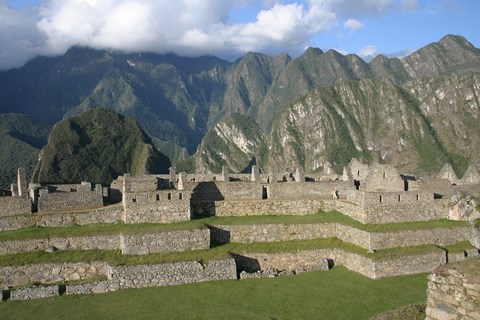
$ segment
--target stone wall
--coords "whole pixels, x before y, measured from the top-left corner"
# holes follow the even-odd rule
[[[60,192],[55,192],[49,193],[41,192],[38,198],[38,212],[43,212],[65,210],[91,209],[95,208],[99,208],[103,206],[103,196],[102,189],[100,188],[95,191]]]
[[[163,252],[177,252],[191,250],[197,250],[208,249],[210,246],[210,233],[208,229],[203,230],[182,230],[145,234],[140,234],[120,235],[120,248],[123,254],[132,254],[139,255]]]
[[[427,320],[464,319],[480,319],[480,258],[472,258],[460,263],[448,264],[440,267],[433,271],[428,278],[429,280],[427,292],[427,306],[426,310]]]
[[[30,199],[26,197],[15,197],[9,196],[3,197],[3,195],[0,199],[0,217],[11,216],[21,214],[30,213],[32,209],[31,208],[32,205]]]
[[[449,245],[464,241],[472,241],[472,227],[452,227],[450,228],[437,228],[431,229],[409,230],[393,232],[373,233],[370,234],[370,249],[377,249],[377,250],[396,247],[403,247],[420,246],[426,244],[435,244],[440,246]]]
[[[432,220],[447,219],[449,214],[448,201],[445,199],[434,199],[434,193],[416,192],[366,192],[356,191],[348,194],[347,199],[331,200],[324,200],[322,209],[328,211],[337,210],[363,223],[381,224],[386,223],[395,223],[409,221],[427,221]]]
[[[234,259],[210,260],[206,265],[196,261],[146,265],[122,266],[112,267],[104,263],[97,262],[93,263],[59,264],[47,264],[11,267],[0,267],[0,288],[5,290],[12,287],[23,286],[35,283],[49,285],[49,284],[91,279],[100,276],[106,276],[109,280],[82,284],[66,284],[66,294],[90,294],[107,292],[130,288],[140,288],[177,285],[196,282],[238,279]],[[59,291],[59,286],[35,286],[31,287],[16,288],[11,291],[11,300],[25,300],[43,298],[58,295]]]
[[[251,200],[256,199],[261,200],[263,189],[262,184],[248,181],[235,181],[231,182],[211,181],[212,182],[189,183],[189,187],[192,191],[192,200]]]
[[[187,190],[173,190],[159,190],[152,192],[132,192],[124,193],[123,198],[124,210],[123,219],[126,224],[146,223],[167,223],[190,220],[190,204],[191,192]]]
[[[353,227],[335,223],[320,223],[318,224],[304,224],[286,225],[282,224],[234,225],[214,225],[210,226],[212,241],[219,243],[226,243],[230,242],[237,243],[270,242],[314,239],[325,238],[337,238],[347,243],[350,243],[368,250],[378,250],[399,247],[421,246],[426,244],[447,245],[463,241],[471,241],[472,237],[472,229],[469,227],[460,227],[440,228],[416,230],[409,230],[390,232],[369,232]]]
[[[336,236],[336,228],[335,224],[327,224],[294,224],[288,225],[284,224],[236,225],[216,225],[210,226],[212,240],[218,243],[227,243],[231,242],[236,243],[273,242],[281,241],[300,240],[323,238],[331,238]]]
[[[84,280],[96,277],[100,275],[108,275],[110,268],[106,263],[100,262],[89,263],[85,262],[83,263],[46,264],[35,264],[23,266],[10,266],[0,267],[0,289],[5,289],[9,287],[23,286],[30,284],[50,284],[71,281]]]
[[[400,192],[405,190],[405,186],[404,182],[398,172],[393,166],[380,164],[370,165],[368,174],[365,180],[365,191],[370,192]]]
[[[361,223],[391,223],[409,221],[425,221],[443,219],[448,218],[448,204],[446,200],[440,199],[434,199],[434,195],[429,193],[400,192],[396,193],[385,193],[369,192],[364,194],[364,200],[365,220]]]
[[[106,207],[101,209],[88,211],[76,212],[41,213],[4,217],[0,217],[0,231],[4,231],[15,230],[23,228],[36,226],[39,227],[65,227],[73,225],[84,225],[98,223],[114,224],[121,220],[124,211],[122,207]]]
[[[108,291],[114,291],[119,289],[152,287],[177,285],[189,283],[218,280],[237,279],[235,263],[234,259],[228,259],[224,260],[215,260],[209,261],[207,265],[194,261],[188,262],[169,263],[154,265],[120,266],[112,268],[109,282],[107,285]]]
[[[120,235],[116,234],[96,235],[81,237],[64,237],[2,241],[0,243],[0,255],[12,254],[26,252],[30,252],[47,249],[53,247],[59,250],[122,250],[122,254],[134,254],[138,255],[159,252],[174,252],[203,249],[208,249],[210,244],[210,234],[208,229],[204,230],[181,230],[166,232]]]
[[[322,206],[322,201],[318,200],[302,200],[246,200],[210,201],[192,201],[192,209],[194,214],[205,214],[219,216],[239,216],[262,215],[304,215],[315,214]]]
[[[266,185],[268,195],[268,199],[280,200],[289,199],[332,199],[332,193],[336,189],[340,198],[346,198],[349,194],[353,192],[352,182],[336,181],[310,182],[293,182],[273,183]]]
[[[234,257],[239,271],[255,272],[270,269],[286,270],[293,271],[297,269],[304,269],[313,268],[323,263],[324,259],[337,266],[344,266],[350,270],[361,274],[373,279],[377,279],[386,277],[424,273],[429,272],[438,266],[446,263],[446,255],[442,251],[424,254],[404,256],[395,258],[387,258],[379,260],[374,260],[364,256],[355,253],[347,252],[341,249],[319,249],[317,250],[308,250],[290,253],[266,254],[268,253],[249,253],[235,254]]]
[[[326,258],[331,256],[331,249],[325,249],[323,250],[309,250],[297,252],[272,254],[270,253],[253,253],[234,255],[235,260],[238,272],[245,271],[251,273],[270,269],[283,270],[293,272],[300,269],[303,271],[324,270],[330,269]]]
[[[23,214],[25,215],[10,216],[4,217],[0,217],[0,232],[5,231],[15,230],[27,227],[34,226],[35,224],[35,218],[33,214]]]
[[[99,223],[114,224],[121,220],[123,213],[123,207],[105,207],[100,209],[77,212],[47,213],[41,213],[35,214],[36,220],[36,226],[47,227],[65,227],[73,225],[85,225]]]

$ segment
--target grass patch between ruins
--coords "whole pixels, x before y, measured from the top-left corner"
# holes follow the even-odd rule
[[[216,281],[168,287],[123,290],[115,292],[90,296],[66,296],[28,301],[8,301],[0,304],[0,313],[3,319],[71,319],[133,319],[231,319],[235,320],[250,319],[270,320],[295,319],[369,319],[374,315],[414,303],[424,303],[426,299],[427,279],[425,274],[373,280],[343,268],[336,268],[331,270],[307,273],[295,276],[234,281]]]

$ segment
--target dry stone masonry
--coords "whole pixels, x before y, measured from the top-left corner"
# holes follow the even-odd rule
[[[476,258],[452,264],[445,265],[438,268],[429,276],[426,316],[427,320],[480,320],[480,258]]]
[[[334,237],[347,245],[332,248],[273,253],[235,252],[231,258],[206,262],[191,261],[146,265],[111,266],[104,262],[46,264],[0,267],[0,287],[3,299],[22,300],[66,294],[94,294],[130,288],[172,285],[205,281],[291,274],[315,270],[326,270],[339,264],[373,279],[431,271],[440,265],[450,266],[452,262],[479,259],[480,231],[473,221],[480,216],[476,209],[475,197],[480,196],[480,176],[476,168],[470,167],[460,180],[447,164],[436,178],[418,178],[400,175],[394,167],[377,164],[369,167],[354,158],[339,177],[326,167],[324,174],[309,175],[299,168],[293,173],[279,173],[275,167],[263,170],[253,165],[251,174],[231,173],[225,166],[220,174],[195,174],[177,173],[173,167],[168,175],[120,176],[108,188],[86,182],[64,185],[26,185],[24,169],[19,169],[17,182],[0,196],[0,232],[30,227],[64,227],[97,223],[108,224],[172,223],[190,220],[194,216],[311,215],[321,210],[337,210],[363,224],[389,224],[446,219],[472,221],[471,227],[461,222],[456,227],[431,228],[416,230],[407,228],[389,232],[369,232],[367,228],[341,223],[277,224],[213,224],[205,228],[137,233],[100,233],[88,236],[36,238],[0,241],[0,255],[37,251],[86,250],[119,250],[124,254],[133,255],[210,249],[212,240],[215,244],[296,241]],[[430,305],[429,317],[448,314],[455,308],[466,319],[476,319],[471,304],[446,306],[441,302]],[[375,252],[386,249],[436,244],[437,249],[423,253],[379,258]],[[447,252],[440,247],[466,241],[474,245],[456,253]],[[461,278],[467,285],[466,294],[477,294],[467,278]],[[443,283],[430,288],[447,289]],[[344,249],[353,244],[357,249]]]

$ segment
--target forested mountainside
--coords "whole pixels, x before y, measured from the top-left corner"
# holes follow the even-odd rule
[[[284,170],[298,164],[304,165],[306,171],[318,170],[327,165],[338,170],[352,155],[367,161],[382,161],[413,170],[428,172],[437,170],[440,162],[450,162],[460,174],[471,160],[478,147],[478,111],[479,106],[478,75],[480,71],[480,49],[473,47],[464,37],[449,35],[401,59],[378,56],[368,63],[354,55],[343,55],[333,50],[307,49],[302,56],[294,59],[285,54],[273,57],[257,53],[249,53],[232,63],[213,57],[186,58],[173,55],[141,54],[122,54],[83,48],[72,48],[65,55],[53,58],[40,57],[32,60],[23,67],[0,73],[0,113],[14,112],[26,114],[51,124],[89,109],[106,108],[134,117],[160,150],[176,163],[198,150],[197,156],[188,163],[196,163],[198,169],[216,171],[223,165],[231,165],[233,170],[239,170],[255,158],[264,170],[270,165],[281,165]],[[251,136],[256,146],[245,150],[243,138],[234,136],[247,121],[244,117],[230,116],[235,113],[247,116],[257,124],[249,124],[257,133]],[[224,131],[222,144],[228,147],[229,153],[212,153],[212,137],[219,137]]]
[[[38,156],[41,149],[47,142],[48,136],[52,127],[46,123],[34,119],[29,116],[18,114],[0,114],[0,188],[9,189],[11,183],[16,183],[17,168],[20,166],[25,167],[27,176],[31,176],[38,160]]]
[[[160,153],[153,145],[151,140],[139,126],[133,118],[123,116],[111,110],[100,109],[86,111],[79,115],[59,122],[55,125],[48,139],[48,144],[41,150],[40,159],[34,172],[33,183],[78,183],[85,181],[106,185],[110,184],[112,180],[125,173],[133,175],[140,175],[148,173],[167,173],[171,163],[168,158]]]

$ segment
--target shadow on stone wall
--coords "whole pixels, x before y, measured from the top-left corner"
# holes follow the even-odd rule
[[[234,258],[237,269],[237,273],[238,275],[243,271],[251,273],[253,273],[261,271],[261,267],[260,264],[257,259],[255,259],[237,254],[231,253],[231,256]]]
[[[230,231],[221,229],[217,227],[211,225],[207,225],[210,231],[210,243],[213,244],[225,244],[230,242],[231,238],[231,233]]]

